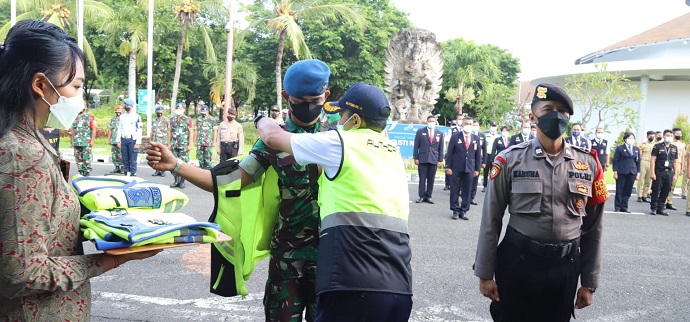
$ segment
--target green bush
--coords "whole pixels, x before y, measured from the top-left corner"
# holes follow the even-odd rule
[[[672,128],[680,128],[682,131],[682,136],[681,141],[686,142],[687,142],[690,137],[690,122],[688,119],[688,115],[681,115],[679,114],[674,122],[672,126]]]
[[[245,123],[241,123],[243,127],[244,134],[245,140],[245,153],[248,153],[251,148],[254,144],[259,138],[258,132],[253,122],[243,122]]]

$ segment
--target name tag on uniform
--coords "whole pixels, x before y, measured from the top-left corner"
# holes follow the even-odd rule
[[[665,160],[664,167],[669,167],[669,161],[667,160],[666,162]]]

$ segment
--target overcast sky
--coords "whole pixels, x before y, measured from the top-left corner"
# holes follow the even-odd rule
[[[437,40],[442,41],[459,37],[481,44],[492,44],[508,50],[521,61],[522,70],[521,79],[527,81],[537,77],[548,76],[550,71],[567,69],[568,65],[573,65],[576,59],[623,40],[690,12],[690,7],[686,6],[683,0],[580,0],[576,1],[544,0],[390,0],[393,5],[409,14],[409,18],[416,27],[429,30],[437,34]]]

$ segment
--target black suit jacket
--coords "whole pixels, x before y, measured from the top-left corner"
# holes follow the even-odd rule
[[[599,160],[603,168],[606,169],[607,164],[606,163],[606,158],[609,152],[608,149],[608,141],[604,139],[602,139],[601,143],[597,142],[596,139],[592,139],[594,140],[591,140],[591,149],[595,150],[597,153]]]
[[[510,145],[514,145],[519,144],[525,142],[523,139],[522,133],[517,133],[519,134],[513,135],[510,139]],[[531,140],[535,138],[534,137],[531,133],[527,136],[527,140]]]
[[[565,138],[565,142],[571,145],[573,145],[585,148],[589,150],[590,148],[591,150],[591,141],[587,139],[582,135],[578,138],[575,138],[571,136]],[[575,143],[579,141],[578,145]]]
[[[419,163],[430,163],[435,165],[439,162],[443,162],[444,137],[443,133],[436,129],[433,130],[432,135],[432,142],[429,141],[429,134],[430,130],[426,127],[419,129],[416,134],[414,142],[413,159],[419,160]]]
[[[480,171],[482,162],[481,153],[480,138],[474,134],[470,134],[470,140],[469,149],[465,149],[465,135],[463,132],[459,132],[452,135],[449,142],[446,160],[446,169],[452,169],[454,173],[461,172],[469,172]]]
[[[626,144],[622,144],[617,147],[614,153],[612,164],[613,170],[619,174],[638,174],[640,167],[641,157],[639,148],[637,146],[633,146],[631,152],[628,148]]]
[[[492,153],[485,162],[487,165],[493,162],[495,157],[501,152],[510,146],[509,138],[508,138],[504,140],[503,136],[499,135],[494,139],[492,149]]]

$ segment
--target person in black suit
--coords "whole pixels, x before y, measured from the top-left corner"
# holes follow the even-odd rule
[[[471,189],[474,177],[477,177],[481,168],[481,148],[478,136],[471,133],[473,121],[471,117],[465,117],[462,122],[463,128],[463,132],[452,134],[448,147],[446,158],[446,173],[451,176],[450,208],[453,212],[452,219],[456,220],[460,218],[464,220],[468,220],[466,214],[470,207],[470,199]],[[462,204],[459,206],[458,199],[461,190],[462,194]]]
[[[472,129],[472,134],[477,135],[479,139],[481,150],[481,158],[482,162],[481,169],[485,169],[486,163],[484,162],[487,151],[487,142],[486,135],[480,131],[480,125],[479,121],[475,120],[474,119]],[[473,180],[470,201],[470,205],[478,205],[474,200],[476,195],[479,181],[479,176],[475,176]]]
[[[501,152],[510,146],[510,141],[509,128],[506,126],[501,126],[501,135],[497,137],[494,141],[491,149],[492,153],[486,161],[485,164],[493,163],[495,157]]]
[[[419,181],[419,191],[418,189],[419,198],[415,203],[427,202],[433,204],[432,196],[436,171],[436,169],[442,167],[444,143],[444,136],[442,132],[436,129],[436,119],[433,115],[427,116],[427,127],[419,129],[416,134],[414,142],[413,158],[415,163],[418,167]]]
[[[582,129],[582,125],[579,123],[575,123],[572,127],[571,132],[571,136],[565,138],[565,142],[571,145],[574,145],[580,147],[586,148],[587,150],[591,150],[591,141],[585,138]]]
[[[531,128],[530,123],[526,122],[523,122],[521,128],[521,132],[512,136],[510,139],[510,145],[514,145],[522,143],[534,139],[534,137],[531,133]]]
[[[596,151],[601,165],[604,171],[607,171],[608,165],[610,160],[608,148],[608,141],[603,138],[605,134],[605,130],[602,128],[597,128],[595,138],[591,140],[591,148]]]
[[[616,179],[615,211],[617,211],[629,213],[628,208],[628,201],[631,195],[635,180],[639,179],[639,173],[641,156],[639,148],[635,144],[635,135],[627,131],[623,137],[625,143],[618,146],[615,150],[612,163],[614,174],[614,179]]]
[[[454,120],[450,122],[451,125],[450,130],[448,135],[445,135],[445,149],[447,152],[448,143],[452,134],[456,133],[461,132],[460,126],[458,124],[462,122],[460,121],[456,121]],[[445,174],[445,185],[443,190],[446,191],[450,190],[450,188],[451,176]]]

